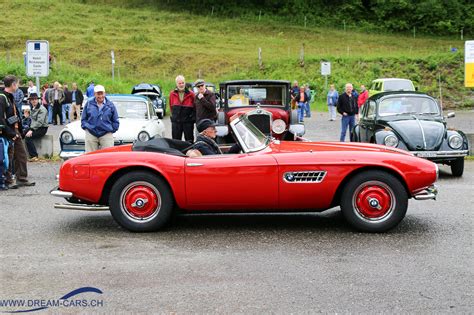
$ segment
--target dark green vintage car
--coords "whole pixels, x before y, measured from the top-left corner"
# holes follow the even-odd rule
[[[370,97],[360,110],[360,122],[354,127],[352,136],[354,141],[380,144],[409,151],[416,156],[428,159],[434,162],[450,165],[453,176],[462,176],[464,168],[464,156],[468,155],[468,139],[462,131],[446,128],[446,118],[454,117],[454,113],[449,113],[445,118],[437,101],[424,93],[402,91],[404,92],[383,92]]]

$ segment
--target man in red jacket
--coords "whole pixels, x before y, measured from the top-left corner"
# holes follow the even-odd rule
[[[361,92],[358,97],[357,103],[359,108],[365,103],[368,98],[369,97],[368,92],[365,87],[365,85],[361,85],[360,88],[361,88]]]
[[[368,90],[365,87],[365,85],[361,85],[360,87],[361,91],[357,99],[358,108],[360,109],[360,108],[367,100],[369,96],[368,94]],[[359,114],[357,114],[356,117],[356,121],[359,121]]]
[[[185,87],[185,79],[183,75],[178,75],[175,80],[176,82],[176,88],[170,92],[169,101],[171,112],[172,134],[173,139],[181,140],[183,132],[186,141],[193,142],[194,140],[194,124],[196,120],[196,113],[194,104],[195,94]]]

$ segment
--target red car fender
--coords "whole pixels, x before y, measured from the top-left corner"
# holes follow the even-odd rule
[[[80,164],[75,163],[74,159],[66,161],[62,166],[60,172],[60,190],[73,192],[74,197],[98,204],[103,194],[108,192],[116,178],[134,170],[149,170],[158,175],[163,177],[170,186],[178,206],[184,205],[186,202],[184,169],[185,158],[176,156],[149,152],[134,152],[133,159],[130,159],[130,154],[126,152],[116,152],[114,151],[107,154],[96,154],[86,155],[81,158]],[[83,168],[89,168],[89,176],[85,178],[83,174],[79,179],[73,170],[79,165]]]

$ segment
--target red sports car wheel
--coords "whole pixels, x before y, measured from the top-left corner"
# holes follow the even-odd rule
[[[395,208],[396,204],[396,201],[393,190],[385,183],[378,181],[368,181],[370,182],[365,182],[358,186],[353,195],[353,206],[357,213],[363,220],[372,221],[382,221],[389,217]]]
[[[132,221],[145,222],[151,220],[159,213],[161,205],[161,195],[155,187],[146,182],[139,181],[141,182],[133,182],[128,185],[122,190],[121,198],[121,209],[125,215],[129,216]]]
[[[354,227],[359,230],[369,232],[384,232],[396,226],[404,217],[406,213],[408,204],[408,195],[404,186],[398,178],[386,172],[377,170],[373,170],[360,173],[354,176],[346,185],[343,190],[340,203],[342,212],[347,221]]]
[[[169,220],[173,207],[174,202],[171,191],[167,183],[159,177],[149,172],[143,171],[135,171],[126,174],[118,179],[112,187],[109,197],[109,203],[111,214],[118,224],[131,231],[138,232],[144,232],[155,231],[163,227]]]

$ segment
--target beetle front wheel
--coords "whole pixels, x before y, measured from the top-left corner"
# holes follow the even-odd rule
[[[451,169],[452,175],[456,177],[460,177],[463,175],[464,167],[464,158],[459,158],[452,162],[451,163]]]
[[[384,232],[396,226],[405,216],[408,204],[408,198],[406,190],[400,181],[392,175],[383,171],[373,170],[358,174],[347,183],[343,190],[341,202],[341,206],[342,212],[346,220],[354,227],[359,230],[367,232]]]

